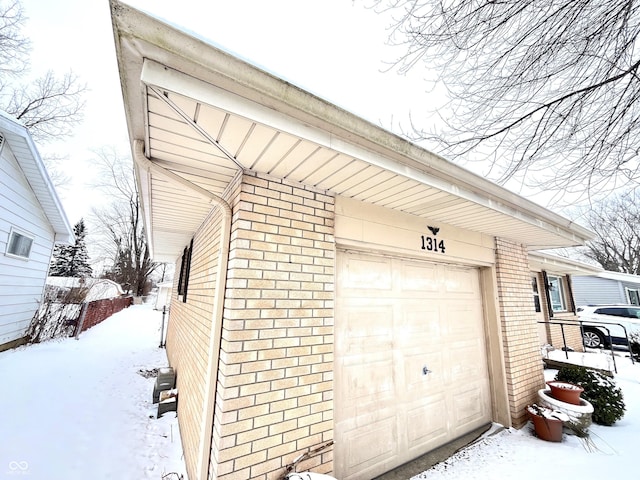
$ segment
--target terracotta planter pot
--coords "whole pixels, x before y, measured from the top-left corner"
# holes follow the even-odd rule
[[[529,407],[527,407],[527,412],[534,426],[536,436],[542,440],[553,442],[561,442],[563,434],[563,421],[559,419],[541,415],[538,414]],[[550,413],[552,411],[547,409]]]
[[[571,383],[558,381],[548,381],[547,384],[551,390],[551,396],[557,400],[574,405],[580,405],[581,401],[580,396],[584,389],[577,385]]]

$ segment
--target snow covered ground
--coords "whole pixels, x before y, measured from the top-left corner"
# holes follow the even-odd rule
[[[552,478],[560,472],[573,478],[587,479],[628,478],[638,478],[638,454],[640,450],[640,364],[632,365],[630,359],[618,356],[616,360],[618,373],[615,377],[616,384],[622,389],[626,408],[626,415],[611,427],[593,425],[589,428],[592,443],[590,447],[577,437],[565,434],[562,443],[551,443],[535,438],[531,422],[521,430],[509,429],[496,432],[495,428],[474,444],[460,451],[448,460],[417,476],[413,479],[440,480],[455,479],[492,480],[506,478],[516,478],[520,480],[539,480],[547,477]],[[605,368],[611,364],[605,354],[594,354],[588,355],[572,353],[570,359],[572,363],[583,364]],[[548,368],[545,372],[546,380],[552,380],[557,371]],[[564,361],[564,352],[556,351],[549,357]]]
[[[129,307],[80,335],[79,341],[71,338],[38,344],[0,353],[0,478],[23,478],[31,480],[70,480],[103,479],[126,480],[158,479],[170,472],[185,473],[176,416],[173,411],[156,420],[157,406],[152,404],[153,378],[146,378],[138,372],[168,365],[165,350],[158,348],[162,315],[147,304]]]
[[[165,351],[159,348],[161,315],[148,304],[128,308],[81,335],[79,340],[65,339],[0,353],[0,478],[20,478],[50,480],[103,479],[126,480],[159,479],[172,471],[186,476],[181,450],[177,420],[173,411],[156,420],[157,406],[151,403],[154,378],[143,377],[139,372],[167,365]],[[453,479],[493,480],[499,478],[516,478],[520,480],[539,480],[558,470],[569,471],[572,476],[585,479],[608,478],[636,478],[640,440],[640,364],[632,365],[628,358],[618,357],[616,382],[623,390],[627,411],[624,418],[611,427],[593,425],[590,430],[595,449],[588,449],[578,437],[566,435],[562,443],[550,443],[535,438],[530,425],[520,430],[494,430],[446,461],[413,478],[430,480]],[[595,359],[602,366],[610,365],[606,357],[573,354],[577,363]],[[555,370],[546,370],[547,379],[553,378]],[[177,475],[170,475],[167,480],[177,480]]]

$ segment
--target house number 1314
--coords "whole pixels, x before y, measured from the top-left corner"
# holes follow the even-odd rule
[[[421,240],[422,244],[421,249],[424,250],[441,253],[445,253],[445,245],[444,240],[439,240],[435,237],[421,235]]]

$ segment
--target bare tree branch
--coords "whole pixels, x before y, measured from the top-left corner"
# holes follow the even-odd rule
[[[28,67],[28,55],[30,47],[30,43],[28,39],[22,35],[21,30],[25,22],[24,11],[18,0],[5,2],[0,3],[0,89],[4,86],[1,82],[2,78],[8,76],[18,76],[24,73]]]
[[[24,123],[36,141],[42,143],[70,135],[73,129],[82,119],[82,111],[84,107],[83,97],[87,88],[72,71],[58,78],[51,70],[36,80],[26,79],[29,66],[30,41],[22,35],[22,28],[25,22],[24,12],[19,0],[6,1],[0,0],[0,109],[12,115]]]
[[[122,156],[113,148],[102,148],[96,152],[96,166],[100,170],[99,183],[93,186],[104,191],[112,202],[103,208],[93,210],[95,229],[100,235],[101,239],[97,246],[103,253],[109,264],[105,276],[121,284],[128,291],[137,296],[146,294],[151,286],[150,277],[159,265],[151,260],[143,225],[142,213],[131,160]]]
[[[640,190],[634,189],[619,195],[612,195],[584,212],[583,216],[586,220],[587,227],[596,233],[596,238],[590,242],[582,252],[587,259],[597,262],[606,270],[639,275],[640,271],[640,211],[638,207],[640,199]]]
[[[524,0],[509,2],[486,0],[373,0],[374,5],[394,16],[389,41],[405,51],[394,64],[401,74],[422,64],[446,90],[449,100],[440,116],[445,126],[434,133],[412,125],[412,139],[436,142],[442,154],[467,160],[490,161],[499,181],[504,182],[515,177],[527,184],[577,192],[596,191],[613,180],[638,181],[638,153],[640,149],[640,108],[637,101],[640,96],[640,55],[636,50],[640,28],[640,4],[631,0],[566,0],[555,2]]]

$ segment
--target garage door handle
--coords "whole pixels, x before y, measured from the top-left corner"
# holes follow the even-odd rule
[[[426,365],[422,367],[422,374],[424,375],[428,375],[430,373],[434,373],[431,370],[430,371]]]

